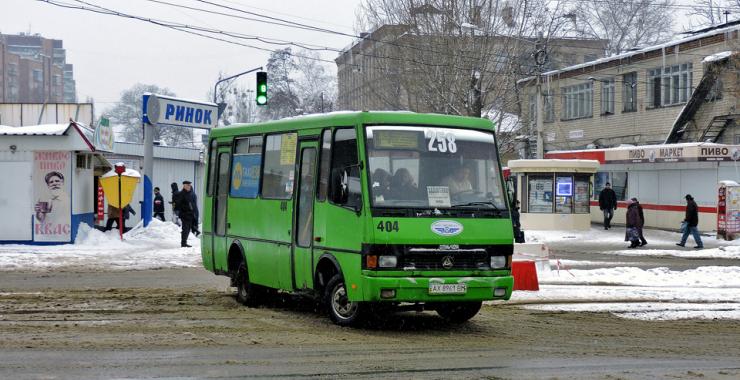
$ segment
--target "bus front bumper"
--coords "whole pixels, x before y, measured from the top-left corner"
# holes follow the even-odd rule
[[[362,275],[363,284],[362,291],[363,301],[374,302],[378,301],[401,302],[439,302],[464,301],[508,300],[511,296],[514,282],[512,275],[489,277],[391,277],[368,276]],[[437,284],[450,285],[442,287]]]

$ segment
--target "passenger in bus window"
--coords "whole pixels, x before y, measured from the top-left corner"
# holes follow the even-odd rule
[[[372,195],[376,198],[381,197],[385,198],[389,195],[392,178],[389,172],[384,169],[380,168],[373,173],[372,178]]]
[[[443,186],[447,186],[449,189],[450,195],[454,195],[467,192],[471,192],[473,190],[470,178],[471,171],[468,167],[460,166],[455,169],[454,173],[450,176],[445,177],[442,181]]]
[[[410,200],[417,199],[418,187],[408,169],[404,168],[399,168],[395,172],[391,181],[390,190],[390,196],[395,199],[406,200]]]

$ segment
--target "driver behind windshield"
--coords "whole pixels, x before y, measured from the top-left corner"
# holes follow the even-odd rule
[[[468,167],[460,166],[455,169],[453,174],[442,179],[442,186],[447,186],[449,189],[450,195],[454,195],[466,192],[471,192],[473,189],[472,185],[470,181],[470,175],[471,171]]]
[[[404,200],[413,200],[418,198],[418,188],[409,170],[405,168],[399,168],[394,174],[391,180],[390,189],[390,196],[395,199]]]

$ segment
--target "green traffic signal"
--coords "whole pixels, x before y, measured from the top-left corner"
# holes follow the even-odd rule
[[[262,71],[256,73],[256,78],[257,82],[256,89],[256,101],[257,105],[265,105],[267,102],[267,73]]]

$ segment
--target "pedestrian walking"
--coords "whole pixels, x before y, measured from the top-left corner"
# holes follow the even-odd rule
[[[693,197],[688,193],[685,197],[687,203],[684,222],[682,222],[681,229],[683,233],[680,243],[675,244],[679,246],[684,247],[690,233],[691,234],[696,244],[695,249],[702,249],[703,245],[698,228],[698,207]]]
[[[173,182],[172,184],[171,182],[171,202],[170,202],[173,212],[173,216],[172,220],[176,225],[181,226],[181,222],[178,216],[178,212],[176,206],[176,200],[179,193],[178,187],[177,183]]]
[[[160,188],[155,186],[154,190],[153,213],[153,217],[162,220],[160,221],[165,221],[165,204],[164,199],[160,192]]]
[[[126,221],[130,216],[132,214],[136,215],[136,213],[130,205],[126,205],[123,209],[122,225],[119,225],[120,213],[120,209],[108,204],[108,218],[106,224],[105,231],[111,230],[114,222],[119,230],[126,232]]]
[[[640,241],[639,237],[638,226],[640,222],[639,210],[638,209],[638,204],[630,200],[627,208],[626,217],[626,232],[625,241],[629,241],[631,243],[629,248],[635,248],[639,246]]]
[[[198,226],[199,226],[199,210],[197,204],[197,195],[193,189],[192,190],[192,186],[190,192],[192,196],[192,201],[193,213],[194,217],[193,222],[191,229],[192,233],[197,237],[201,234],[200,233]]]
[[[178,192],[177,196],[175,198],[175,208],[182,224],[181,237],[181,247],[192,247],[187,244],[187,239],[192,229],[195,217],[194,212],[197,208],[195,204],[190,181],[183,181],[182,190]]]
[[[516,243],[525,243],[524,234],[521,229],[520,216],[519,208],[520,210],[520,203],[517,199],[512,207],[511,216],[514,233],[514,238]]]
[[[632,202],[637,205],[638,213],[639,217],[638,221],[637,230],[639,236],[640,244],[639,246],[643,246],[648,244],[643,234],[643,230],[645,222],[643,208],[637,199],[638,198],[631,198]]]
[[[604,219],[604,229],[607,230],[611,228],[611,224],[610,224],[614,214],[614,212],[617,208],[617,201],[616,194],[611,187],[611,183],[607,182],[604,189],[600,192],[599,199],[599,206],[603,213]]]

